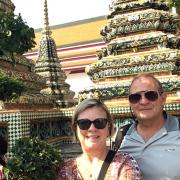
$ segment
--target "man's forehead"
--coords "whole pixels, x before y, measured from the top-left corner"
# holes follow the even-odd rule
[[[152,82],[154,85],[156,83],[154,79],[151,77],[147,77],[141,76],[143,77],[140,77],[134,80],[133,84],[137,81],[144,82],[144,83],[148,82]]]
[[[131,92],[134,88],[138,88],[139,90],[140,91],[145,90],[149,90],[145,88],[153,88],[158,89],[158,87],[157,83],[153,78],[149,77],[140,77],[136,79],[135,79],[132,84],[131,86],[131,90],[130,88]]]

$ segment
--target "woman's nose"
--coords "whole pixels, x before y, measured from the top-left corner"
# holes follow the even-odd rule
[[[89,130],[93,130],[96,129],[93,123],[92,122],[89,128]]]

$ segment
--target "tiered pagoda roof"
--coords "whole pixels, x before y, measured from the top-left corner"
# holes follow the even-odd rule
[[[165,109],[170,110],[176,114],[180,114],[180,97],[179,93],[180,89],[179,63],[180,55],[180,37],[176,34],[179,24],[178,16],[174,13],[171,13],[168,5],[166,1],[156,1],[148,0],[144,1],[138,0],[112,0],[110,7],[110,13],[107,17],[109,23],[102,28],[100,32],[103,39],[106,45],[97,51],[98,58],[96,62],[86,68],[87,73],[95,84],[94,86],[87,88],[79,93],[79,101],[89,97],[96,97],[104,100],[106,104],[112,108],[113,113],[122,115],[123,116],[127,116],[130,111],[127,96],[130,82],[134,76],[140,73],[153,73],[162,83],[168,95],[167,102]]]

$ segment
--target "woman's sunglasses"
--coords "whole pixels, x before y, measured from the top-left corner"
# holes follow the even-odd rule
[[[142,98],[142,94],[144,94],[144,96],[147,100],[152,101],[156,101],[158,98],[158,94],[160,94],[156,91],[142,91],[137,93],[131,94],[129,96],[129,102],[133,104],[135,104],[139,102]]]
[[[96,129],[104,129],[106,127],[108,120],[105,118],[98,118],[92,121],[88,119],[81,119],[77,120],[77,123],[80,129],[83,130],[88,130],[90,127],[92,123]]]

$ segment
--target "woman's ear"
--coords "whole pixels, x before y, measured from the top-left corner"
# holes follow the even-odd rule
[[[113,125],[113,121],[111,124],[110,122],[108,126],[109,132],[109,136],[113,137],[112,136],[114,135],[115,129]]]
[[[109,136],[111,136],[112,130],[112,128],[110,124],[108,126],[109,132]]]

